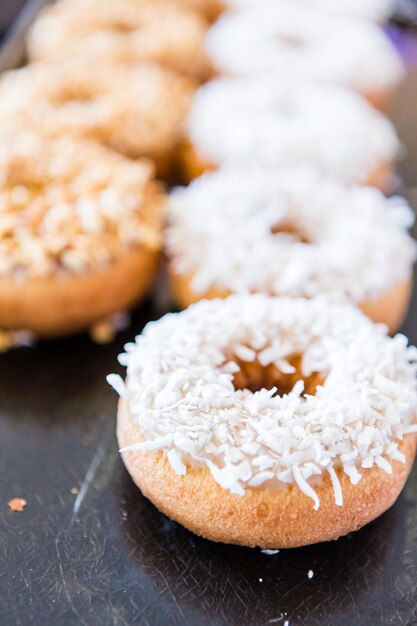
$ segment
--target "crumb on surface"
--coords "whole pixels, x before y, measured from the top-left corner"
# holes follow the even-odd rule
[[[79,488],[77,487],[72,487],[70,491],[72,493],[70,494],[77,495],[79,492]]]
[[[314,575],[314,574],[313,570],[309,569],[307,575],[309,579],[312,579]]]
[[[27,501],[23,498],[19,497],[15,497],[8,501],[8,505],[11,511],[16,512],[22,512],[26,506],[27,505]]]
[[[109,343],[114,339],[116,332],[113,326],[109,320],[105,320],[98,322],[91,327],[89,332],[92,340],[98,344],[105,344]]]

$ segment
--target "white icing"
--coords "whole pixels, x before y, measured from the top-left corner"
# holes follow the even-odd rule
[[[343,15],[347,15],[358,18],[378,21],[382,21],[389,17],[393,10],[394,6],[394,0],[227,0],[226,4],[228,5],[229,9],[238,9],[268,5],[290,6],[297,6],[301,8],[319,10],[330,14]]]
[[[289,76],[340,84],[367,94],[389,91],[400,81],[404,72],[401,58],[384,32],[376,25],[365,21],[331,17],[303,5],[299,6],[281,1],[268,3],[243,11],[222,16],[209,30],[206,40],[206,48],[219,72],[239,76],[269,73],[277,78]]]
[[[358,95],[342,87],[315,85],[297,81],[273,80],[258,78],[219,79],[206,84],[197,91],[187,122],[189,138],[199,156],[219,166],[227,161],[237,164],[259,163],[264,166],[275,167],[310,163],[327,175],[349,182],[364,182],[382,164],[391,162],[398,156],[400,145],[393,125]]]
[[[237,293],[255,291],[275,294],[310,297],[322,293],[345,296],[359,304],[379,297],[409,277],[416,254],[416,246],[405,230],[413,224],[414,214],[404,199],[397,197],[388,199],[375,188],[351,187],[326,179],[307,167],[269,171],[258,167],[245,168],[223,168],[193,181],[189,187],[174,190],[169,199],[169,226],[166,234],[167,250],[174,272],[192,276],[191,288],[199,295],[211,288]],[[301,243],[286,233],[272,234],[271,229],[281,224],[294,227],[310,243]],[[249,360],[245,346],[239,357]]]
[[[331,473],[337,504],[341,503],[341,493],[331,468],[341,468],[355,484],[369,467],[380,466],[384,472],[392,460],[405,461],[397,446],[405,434],[417,430],[414,423],[417,405],[416,374],[417,349],[408,346],[405,336],[388,337],[383,327],[374,324],[351,305],[331,303],[321,297],[310,300],[268,297],[259,294],[248,296],[233,296],[225,300],[202,301],[179,314],[169,314],[157,322],[151,322],[119,358],[127,368],[126,398],[132,418],[140,428],[143,440],[128,447],[133,450],[163,450],[176,473],[187,471],[188,462],[207,468],[220,487],[242,495],[249,484],[263,485],[272,480],[296,485],[313,499],[316,509],[319,504],[311,479]],[[239,367],[233,360],[233,354],[241,344],[266,355],[265,363],[279,365],[293,353],[303,354],[302,369],[304,377],[315,371],[325,374],[324,384],[316,389],[315,395],[301,396],[300,385],[282,397],[265,388],[255,393],[247,389],[235,390],[232,377]]]

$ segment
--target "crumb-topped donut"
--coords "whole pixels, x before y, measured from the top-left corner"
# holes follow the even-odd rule
[[[28,50],[30,59],[55,59],[76,53],[98,63],[115,62],[135,62],[144,60],[158,63],[185,74],[204,80],[210,74],[211,68],[209,61],[204,51],[204,40],[208,24],[201,15],[177,3],[163,2],[137,2],[133,0],[80,0],[63,0],[45,9],[33,25],[28,38]]]
[[[333,539],[364,526],[391,506],[401,491],[414,459],[417,403],[416,376],[416,349],[408,347],[405,336],[387,337],[382,326],[375,325],[352,306],[332,304],[322,299],[269,298],[261,294],[200,302],[182,313],[169,315],[149,325],[119,359],[127,368],[126,383],[114,375],[108,379],[122,395],[118,415],[118,438],[125,464],[139,488],[159,509],[194,532],[212,540],[265,548],[293,547]]]
[[[208,170],[217,168],[227,162],[244,165],[255,163],[274,168],[309,163],[327,176],[345,181],[386,188],[389,184],[393,161],[399,156],[400,144],[393,125],[358,95],[342,87],[317,85],[291,80],[272,81],[265,78],[225,78],[212,81],[201,87],[194,98],[186,124],[186,138],[181,153],[183,173],[186,179],[191,179]]]
[[[155,161],[159,175],[164,175],[170,171],[181,136],[181,128],[193,94],[193,89],[188,80],[156,65],[143,63],[126,67],[118,67],[99,64],[92,66],[78,56],[55,63],[37,63],[5,74],[0,81],[0,130],[29,128],[46,135],[76,135],[94,139],[132,158],[149,157]]]
[[[326,15],[312,7],[298,6],[288,2],[280,1],[265,3],[247,10],[222,16],[209,31],[206,40],[206,48],[219,73],[238,76],[269,75],[270,80],[280,81],[282,77],[297,77],[341,85],[356,90],[378,108],[386,108],[404,73],[402,62],[393,45],[379,26],[366,21],[341,18]]]
[[[160,253],[165,202],[158,184],[153,180],[151,163],[133,162],[94,142],[72,138],[46,139],[26,132],[0,139],[0,328],[29,330],[40,336],[53,336],[84,330],[112,313],[129,308],[147,293],[155,275]]]
[[[386,323],[391,331],[397,330],[404,318],[408,306],[412,281],[412,267],[416,254],[416,245],[406,231],[414,222],[414,214],[404,199],[396,197],[388,199],[375,188],[349,187],[326,179],[310,168],[297,168],[268,171],[262,168],[224,168],[194,180],[188,188],[179,188],[171,194],[169,204],[169,225],[166,235],[166,248],[168,256],[172,291],[177,302],[183,307],[204,298],[224,296],[232,293],[253,292],[310,298],[321,293],[348,298],[361,307],[376,321]]]

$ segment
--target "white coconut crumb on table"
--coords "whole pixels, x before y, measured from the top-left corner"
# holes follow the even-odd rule
[[[109,381],[124,396],[133,419],[141,430],[141,440],[125,449],[132,450],[162,450],[176,474],[184,475],[190,467],[206,467],[220,487],[242,496],[248,487],[272,484],[294,484],[312,500],[315,510],[321,505],[313,483],[331,473],[336,505],[344,504],[337,473],[344,472],[355,485],[367,469],[377,467],[390,474],[393,461],[406,462],[397,446],[408,433],[417,432],[415,420],[417,404],[416,377],[417,349],[408,345],[405,336],[388,337],[384,326],[375,325],[359,311],[346,303],[333,303],[325,298],[305,299],[273,298],[258,294],[250,296],[233,296],[225,300],[202,301],[179,314],[169,314],[156,322],[151,322],[118,359],[127,367],[127,384],[113,374]],[[235,354],[243,346],[253,351],[253,358],[264,368],[274,366],[280,372],[295,372],[289,358],[295,354],[301,355],[299,379],[320,373],[323,379],[312,394],[303,395],[304,381],[298,380],[292,389],[280,396],[276,387],[255,391],[234,388],[234,377],[240,370]]]
[[[308,579],[312,579],[314,577],[314,573],[313,570],[309,569],[307,575]]]
[[[242,11],[225,13],[209,30],[206,40],[206,50],[220,74],[238,76],[269,75],[271,80],[279,80],[288,76],[342,85],[367,94],[389,92],[404,77],[404,68],[400,56],[384,31],[377,25],[371,22],[330,15],[318,10],[311,3],[282,0],[261,2]]]
[[[326,179],[310,167],[284,168],[273,171],[254,166],[249,168],[225,167],[194,180],[189,187],[175,189],[169,200],[169,226],[166,233],[166,247],[174,272],[191,276],[191,287],[198,294],[212,288],[234,292],[260,291],[267,293],[309,297],[322,293],[341,294],[358,303],[383,295],[401,281],[409,279],[416,254],[416,244],[406,231],[414,222],[414,213],[405,200],[398,197],[387,199],[378,189],[348,186]]]
[[[275,555],[280,552],[279,551],[278,549],[265,549],[260,551],[262,552],[262,553],[269,556]]]
[[[218,166],[227,162],[250,165],[256,163],[272,167],[289,166],[310,163],[328,176],[349,182],[365,182],[384,164],[390,163],[399,156],[400,145],[394,126],[359,95],[343,87],[317,84],[283,78],[279,81],[264,77],[246,78],[221,78],[207,83],[196,92],[186,124],[189,139],[200,157]]]

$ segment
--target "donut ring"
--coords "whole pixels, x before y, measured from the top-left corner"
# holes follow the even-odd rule
[[[391,332],[397,331],[407,312],[412,282],[412,268],[416,255],[416,246],[405,230],[413,224],[415,214],[402,198],[387,199],[377,189],[346,186],[326,179],[310,168],[282,169],[278,172],[252,167],[248,168],[224,168],[194,180],[188,188],[179,188],[171,194],[169,205],[169,224],[166,235],[166,250],[168,257],[171,289],[177,303],[183,308],[203,298],[225,297],[231,293],[254,292],[310,298],[321,293],[349,298],[375,321],[387,324]]]
[[[310,7],[282,1],[265,3],[238,13],[226,14],[216,22],[207,35],[206,48],[219,73],[235,76],[267,75],[278,82],[284,77],[291,77],[341,85],[358,92],[378,108],[387,109],[404,75],[404,69],[400,56],[380,27],[364,20],[351,20],[327,15]]]
[[[152,179],[152,169],[149,163],[132,162],[93,142],[65,138],[53,140],[25,133],[0,140],[0,167],[2,174],[0,189],[1,216],[0,221],[0,328],[11,330],[22,329],[31,331],[41,338],[69,334],[84,330],[113,313],[128,309],[147,294],[156,272],[160,253],[164,200],[159,188]]]
[[[399,156],[400,144],[393,125],[358,95],[341,87],[318,85],[290,81],[272,82],[264,77],[239,79],[217,79],[199,88],[193,101],[186,125],[186,133],[180,155],[184,180],[188,180],[206,171],[217,169],[225,163],[248,166],[254,164],[274,168],[310,164],[327,176],[348,183],[371,184],[385,190],[389,185],[393,161]]]
[[[156,65],[146,64],[119,67],[96,64],[92,73],[90,64],[76,57],[61,62],[32,64],[24,68],[7,73],[0,81],[0,131],[28,128],[46,136],[70,135],[93,139],[131,158],[147,157],[154,160],[159,176],[167,176],[172,170],[181,136],[181,126],[187,114],[193,91],[192,86],[188,80]],[[26,107],[29,100],[31,107]]]
[[[349,305],[331,305],[321,300],[295,300],[257,295],[201,302],[186,311],[149,325],[134,344],[129,344],[122,360],[129,370],[126,385],[115,375],[108,379],[123,396],[119,404],[117,433],[124,463],[140,489],[160,510],[196,533],[214,541],[264,548],[289,548],[333,539],[358,529],[385,511],[396,500],[409,474],[416,451],[415,418],[417,405],[415,350],[407,347],[403,336],[392,339]]]
[[[171,69],[200,80],[206,79],[211,73],[212,69],[204,50],[204,41],[208,25],[201,15],[179,4],[162,2],[135,2],[131,0],[89,0],[86,6],[85,0],[64,0],[45,9],[34,23],[28,38],[28,48],[29,58],[33,60],[51,60],[77,54],[101,64],[146,61],[158,63]]]
[[[334,15],[347,16],[378,22],[382,22],[389,18],[392,13],[394,8],[394,4],[393,0],[366,0],[366,2],[360,0],[292,0],[291,5],[304,10],[315,10],[321,13],[326,13]],[[228,10],[233,10],[260,7],[273,5],[283,7],[284,11],[289,5],[286,0],[227,0]]]

